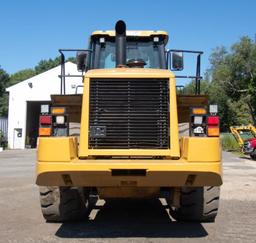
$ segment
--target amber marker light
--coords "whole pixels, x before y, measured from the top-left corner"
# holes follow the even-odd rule
[[[64,114],[66,111],[65,107],[52,107],[51,112],[51,114],[55,115],[58,114]]]

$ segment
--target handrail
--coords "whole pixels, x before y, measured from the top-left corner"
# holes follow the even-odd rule
[[[66,75],[65,72],[65,57],[64,52],[76,52],[81,51],[92,52],[92,50],[86,49],[69,49],[65,48],[67,49],[60,49],[58,50],[60,54],[61,60],[61,74],[58,76],[61,80],[60,90],[60,94],[64,94],[65,96],[66,91],[66,87],[65,78],[68,77],[83,77],[83,71],[81,75]]]
[[[186,53],[197,54],[196,74],[195,76],[187,75],[178,75],[174,77],[178,78],[184,78],[195,79],[195,93],[196,95],[200,95],[200,81],[202,80],[201,71],[201,56],[203,53],[203,51],[186,50],[178,49],[171,49],[166,52],[167,54],[167,65],[169,65],[169,58],[171,58],[170,52],[179,52]]]

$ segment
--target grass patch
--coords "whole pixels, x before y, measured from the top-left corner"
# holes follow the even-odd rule
[[[231,133],[223,133],[225,134],[221,134],[221,136],[222,146],[223,150],[228,151],[235,151],[239,152],[240,150],[240,148],[237,142],[234,137]]]

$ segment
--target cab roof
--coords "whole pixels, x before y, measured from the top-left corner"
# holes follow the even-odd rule
[[[165,39],[164,40],[166,44],[168,40],[168,34],[166,31],[162,31],[142,30],[127,30],[126,32],[126,36],[131,37],[144,37],[157,36],[161,36]],[[99,30],[95,31],[91,34],[91,37],[102,36],[107,36],[114,37],[115,35],[115,31],[113,30],[107,30],[105,31]]]

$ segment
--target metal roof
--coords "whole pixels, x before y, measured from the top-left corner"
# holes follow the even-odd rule
[[[168,33],[165,31],[160,31],[162,30],[157,31],[149,30],[127,30],[126,32],[126,36],[131,37],[142,37],[159,36],[163,36],[165,40],[165,43],[167,43],[168,39]],[[92,37],[99,36],[106,36],[115,37],[115,31],[113,30],[105,30],[107,31],[100,30],[96,30],[98,31],[94,31],[91,35]]]
[[[137,36],[146,37],[158,35],[168,36],[168,33],[165,31],[161,31],[143,30],[127,30],[126,33],[127,36]],[[102,35],[115,36],[115,31],[113,30],[101,31],[103,30],[96,30],[98,31],[94,31],[91,35],[93,36],[98,35]]]

